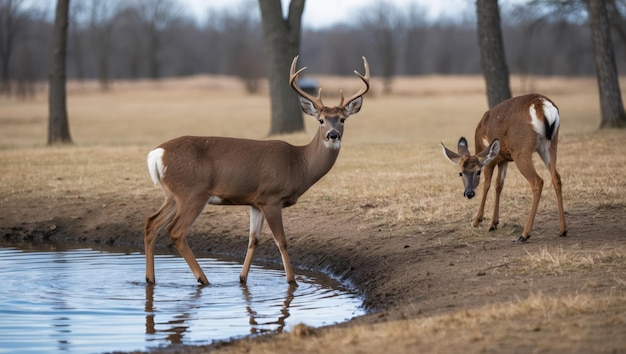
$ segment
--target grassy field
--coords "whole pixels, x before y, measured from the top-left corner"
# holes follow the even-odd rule
[[[113,91],[99,92],[93,83],[69,83],[68,88],[68,102],[71,132],[77,146],[150,146],[168,138],[186,134],[235,136],[253,138],[265,138],[269,129],[269,102],[266,94],[246,95],[235,79],[200,77],[191,79],[156,82],[121,82],[113,85]],[[475,125],[486,108],[484,85],[480,77],[434,77],[396,79],[394,95],[381,96],[378,82],[373,78],[372,90],[366,97],[366,105],[361,113],[350,120],[347,143],[370,145],[388,143],[436,143],[442,139],[455,141],[462,134],[472,136]],[[599,112],[596,83],[593,79],[534,78],[531,85],[535,91],[549,95],[560,106],[563,119],[562,135],[595,131],[599,124]],[[37,147],[45,144],[47,127],[47,98],[45,89],[41,89],[35,99],[23,101],[0,97],[0,123],[3,129],[0,133],[0,148]],[[321,77],[320,81],[328,105],[338,101],[338,91],[341,87],[348,92],[359,87],[355,79]],[[306,143],[310,134],[283,138],[296,143]],[[316,122],[309,117],[309,132]],[[515,82],[520,80],[513,77],[512,82],[515,92]]]
[[[74,147],[45,148],[47,121],[47,97],[42,93],[33,100],[21,101],[0,97],[0,146],[4,168],[15,168],[21,174],[4,174],[2,178],[4,194],[26,189],[62,199],[62,189],[67,188],[85,193],[94,187],[111,187],[119,177],[106,171],[121,171],[136,184],[127,186],[135,193],[142,193],[151,186],[144,167],[145,152],[167,139],[182,135],[210,135],[268,139],[269,123],[269,101],[266,95],[246,95],[236,81],[226,78],[202,77],[184,80],[171,80],[158,83],[147,82],[114,84],[110,92],[98,92],[93,83],[69,85],[69,118]],[[456,169],[441,154],[439,141],[453,148],[461,135],[467,136],[473,149],[473,129],[487,107],[481,77],[426,77],[417,79],[399,78],[395,86],[396,94],[382,97],[374,80],[373,92],[366,97],[363,110],[348,120],[341,154],[331,174],[305,195],[305,200],[318,200],[333,196],[356,201],[356,205],[371,203],[386,205],[371,211],[394,227],[405,224],[441,222],[446,219],[451,205],[458,205],[458,211],[468,220],[474,212],[473,208],[464,211],[460,198],[461,184],[456,177]],[[553,99],[560,108],[562,119],[559,150],[559,164],[564,181],[566,204],[583,204],[590,201],[608,203],[624,201],[624,182],[619,173],[599,173],[598,166],[613,172],[626,170],[622,131],[599,131],[599,110],[595,79],[532,78],[532,87]],[[527,191],[527,183],[519,173],[509,172],[503,198],[518,194],[516,201],[527,206],[531,195]],[[328,105],[339,97],[330,95],[345,86],[347,91],[359,84],[353,79],[320,78]],[[310,139],[318,122],[306,115],[307,132],[277,137],[295,144],[306,144]],[[540,209],[554,205],[554,194],[544,192]],[[592,153],[594,165],[579,160],[580,150]],[[549,182],[549,175],[535,158],[538,172]],[[72,161],[76,169],[66,170],[63,163]],[[517,203],[507,203],[503,207],[518,208]],[[513,88],[520,78],[512,78]],[[350,209],[350,203],[342,204],[343,208]],[[503,209],[504,216],[512,213]],[[523,213],[518,222],[523,223]]]
[[[95,83],[70,83],[68,101],[72,146],[46,148],[47,98],[43,90],[32,100],[21,101],[0,96],[0,195],[1,221],[16,220],[14,204],[35,205],[43,212],[28,212],[29,221],[46,221],[59,205],[79,205],[88,199],[103,207],[124,205],[133,201],[159,200],[160,194],[152,185],[145,167],[145,153],[167,139],[182,135],[217,135],[260,139],[277,138],[301,145],[309,141],[318,122],[306,116],[307,132],[269,138],[269,100],[266,93],[248,96],[238,82],[230,78],[200,77],[157,82],[115,82],[111,91],[99,92]],[[332,171],[300,199],[298,206],[305,212],[331,206],[336,217],[348,220],[358,214],[364,225],[379,224],[381,239],[420,233],[435,235],[454,224],[462,244],[492,238],[483,230],[468,227],[477,206],[462,199],[462,185],[455,168],[442,156],[439,141],[453,148],[461,135],[467,136],[473,151],[473,130],[487,106],[482,77],[433,77],[397,78],[392,96],[380,94],[380,82],[373,80],[373,90],[365,97],[362,111],[347,121],[341,154]],[[540,293],[510,301],[421,317],[336,328],[320,332],[303,327],[292,328],[292,334],[265,341],[244,340],[220,350],[236,352],[325,352],[416,351],[441,352],[465,350],[466,343],[480,343],[468,352],[501,352],[514,347],[516,352],[533,351],[533,343],[550,352],[571,352],[572,345],[582,341],[593,346],[596,340],[589,336],[597,330],[609,331],[602,337],[625,334],[626,323],[623,311],[626,300],[626,243],[612,242],[589,251],[576,245],[564,248],[546,247],[528,251],[516,260],[516,271],[522,274],[565,274],[593,269],[613,269],[615,282],[613,294],[552,296]],[[540,92],[552,98],[561,110],[558,167],[563,179],[565,210],[615,210],[618,219],[626,204],[626,132],[621,130],[597,131],[600,122],[596,80],[592,78],[512,78],[513,93]],[[524,225],[532,196],[527,183],[511,163],[503,193],[500,217],[511,225]],[[338,101],[338,90],[355,91],[360,83],[354,78],[320,77],[327,105]],[[537,170],[546,182],[539,209],[541,213],[556,216],[555,199],[547,172],[536,157]],[[527,338],[510,334],[521,328],[530,332],[552,327],[559,334],[523,344]],[[245,221],[247,209],[236,209],[235,216]],[[587,314],[595,314],[598,323],[590,323]],[[588,279],[587,287],[593,287],[593,279]],[[366,226],[354,225],[356,232]]]

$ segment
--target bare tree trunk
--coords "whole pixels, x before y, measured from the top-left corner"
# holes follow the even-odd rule
[[[391,94],[392,92],[393,79],[396,73],[396,59],[397,55],[395,47],[395,42],[393,38],[393,32],[388,32],[384,34],[385,40],[380,44],[381,48],[385,54],[383,57],[383,68],[382,72],[383,80],[383,93],[387,94]]]
[[[98,69],[98,79],[100,83],[100,89],[103,91],[107,91],[109,88],[109,72],[108,67],[109,69],[107,53],[102,55],[97,59]]]
[[[10,73],[9,69],[13,46],[14,33],[13,28],[13,24],[14,8],[12,2],[10,0],[5,4],[1,4],[3,5],[0,12],[0,60],[1,64],[0,69],[0,92],[10,93]]]
[[[277,134],[294,132],[304,130],[303,114],[298,101],[297,95],[291,89],[289,85],[289,70],[292,60],[298,53],[300,48],[301,18],[304,8],[305,0],[291,0],[287,19],[283,18],[281,0],[259,0],[262,19],[263,38],[266,50],[266,63],[268,70],[270,95],[271,99],[271,121],[270,134]]]
[[[85,79],[85,67],[84,63],[83,38],[84,37],[83,32],[80,27],[80,21],[77,21],[85,11],[84,2],[73,2],[70,7],[69,20],[69,42],[72,44],[69,51],[69,55],[73,59],[75,70],[76,79],[82,84]]]
[[[590,23],[595,65],[600,98],[601,118],[600,128],[626,128],[626,115],[622,101],[617,72],[614,53],[610,33],[606,2],[605,0],[586,0],[589,15]]]
[[[83,51],[82,45],[81,34],[76,30],[70,32],[71,39],[70,40],[73,44],[73,51],[70,50],[70,54],[72,57],[74,62],[76,77],[77,80],[83,83],[85,79],[85,71]],[[72,23],[72,27],[76,26],[76,23]]]
[[[623,45],[626,50],[626,18],[623,18],[619,10],[615,0],[607,0],[607,9],[609,20],[610,26],[614,29]],[[626,2],[622,1],[622,5],[626,4]]]
[[[66,102],[66,63],[65,65],[68,23],[69,0],[57,0],[54,28],[53,29],[51,61],[49,80],[49,114],[48,145],[63,143],[71,143],[68,120]]]
[[[396,64],[399,53],[400,46],[398,42],[406,31],[405,27],[406,17],[402,9],[395,5],[388,2],[378,1],[367,7],[364,7],[360,12],[356,14],[357,23],[364,33],[368,33],[368,45],[374,52],[378,60],[380,71],[383,81],[383,94],[392,94],[394,76],[396,75]]]
[[[159,79],[162,74],[161,69],[161,53],[163,44],[166,44],[163,36],[174,24],[181,16],[182,9],[179,0],[135,0],[133,1],[125,1],[125,3],[130,3],[142,28],[142,33],[139,34],[139,41],[146,42],[146,57],[148,68],[148,74],[150,78],[155,80]],[[132,54],[131,65],[135,65],[133,52]]]
[[[88,31],[90,41],[90,45],[94,54],[96,62],[97,74],[101,90],[105,91],[109,89],[109,58],[113,47],[112,42],[112,34],[115,24],[115,18],[117,10],[117,3],[110,0],[106,2],[99,0],[92,0],[90,7]]]
[[[5,0],[0,3],[0,88],[0,92],[10,93],[11,89],[11,78],[10,63],[14,47],[14,42],[18,33],[22,31],[24,22],[27,16],[21,8],[23,0]]]
[[[154,80],[158,80],[160,76],[160,61],[159,57],[161,40],[158,31],[155,27],[151,27],[149,30],[148,47],[148,54],[149,74],[150,78]]]
[[[486,83],[489,108],[490,108],[507,99],[511,98],[511,92],[509,82],[509,73],[506,61],[501,29],[500,20],[499,8],[497,0],[477,0],[476,5],[477,10],[478,34],[478,40],[480,49],[481,65]]]

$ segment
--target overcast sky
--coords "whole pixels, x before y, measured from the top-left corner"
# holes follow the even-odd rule
[[[310,28],[320,28],[340,22],[348,23],[352,17],[362,9],[382,0],[306,0],[305,7],[302,20],[305,27]],[[385,0],[384,3],[395,3],[403,7],[413,3],[426,10],[428,18],[437,18],[444,17],[448,18],[458,16],[469,6],[473,8],[475,2],[471,0]],[[246,0],[180,0],[183,5],[188,6],[189,11],[201,21],[205,20],[208,9],[221,9],[237,6]],[[286,12],[288,6],[289,0],[283,0],[283,8]]]
[[[407,8],[411,4],[416,4],[420,9],[424,9],[426,19],[455,19],[469,12],[474,12],[475,0],[306,0],[302,21],[304,27],[317,29],[338,23],[348,23],[352,21],[353,17],[363,9],[375,3],[395,4],[402,8]],[[205,21],[208,9],[220,10],[220,9],[240,7],[242,3],[248,3],[258,7],[257,0],[177,0],[184,8],[186,13],[192,15],[201,23]],[[44,6],[51,17],[53,17],[56,0],[25,0],[26,4],[37,7]],[[499,0],[500,6],[504,6],[525,1],[526,0]],[[286,13],[290,0],[283,0],[283,9]]]

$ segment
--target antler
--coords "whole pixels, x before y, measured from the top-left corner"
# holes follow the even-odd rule
[[[362,58],[364,63],[365,71],[365,75],[362,75],[354,69],[355,76],[356,75],[365,83],[365,87],[364,87],[351,97],[347,100],[345,102],[348,103],[360,96],[364,95],[369,90],[370,84],[369,86],[370,74],[370,69],[366,58],[363,56]],[[344,107],[344,100],[343,92],[340,90],[340,100],[339,107]]]
[[[304,67],[295,72],[296,65],[299,57],[297,54],[293,59],[290,71],[290,77],[289,82],[291,87],[301,96],[309,100],[320,110],[324,105],[321,98],[321,88],[319,89],[317,97],[310,95],[301,89],[297,81],[297,78],[300,73],[306,69],[306,67]]]

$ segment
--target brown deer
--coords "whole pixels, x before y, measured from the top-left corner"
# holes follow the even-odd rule
[[[499,213],[500,195],[503,188],[508,162],[514,161],[518,169],[529,182],[533,195],[531,210],[521,236],[515,242],[526,242],[530,236],[543,187],[543,181],[534,168],[532,158],[533,152],[537,152],[550,172],[552,181],[556,194],[560,227],[560,236],[567,236],[562,196],[561,178],[556,168],[558,139],[560,120],[558,108],[549,98],[539,94],[529,94],[509,99],[495,106],[484,114],[475,131],[476,155],[470,155],[467,140],[462,136],[458,143],[458,154],[451,151],[441,143],[444,155],[452,162],[460,166],[460,173],[464,186],[464,196],[471,200],[475,194],[474,189],[478,187],[482,169],[485,177],[481,202],[477,213],[471,225],[475,228],[483,219],[485,202],[490,186],[494,168],[498,166],[494,212],[489,231],[495,230],[499,222]]]
[[[220,205],[250,205],[250,227],[248,247],[239,281],[245,284],[264,221],[266,219],[281,255],[288,284],[296,284],[288,255],[282,217],[282,209],[296,203],[299,197],[330,170],[338,157],[346,119],[361,109],[363,96],[369,89],[370,72],[367,60],[363,57],[365,76],[353,71],[366,84],[356,93],[346,100],[341,91],[339,106],[327,107],[322,102],[320,89],[316,98],[304,92],[297,83],[298,76],[306,67],[296,71],[297,55],[291,64],[289,84],[298,93],[302,110],[319,121],[319,127],[311,142],[304,146],[294,146],[279,140],[254,140],[220,137],[205,137],[183,136],[163,143],[149,153],[147,160],[150,175],[155,184],[160,185],[165,193],[165,200],[158,210],[146,219],[144,236],[146,264],[146,282],[155,284],[154,259],[154,246],[158,231],[165,226],[170,237],[179,252],[187,262],[199,283],[208,284],[208,280],[188,245],[186,238],[187,231],[207,204]]]

